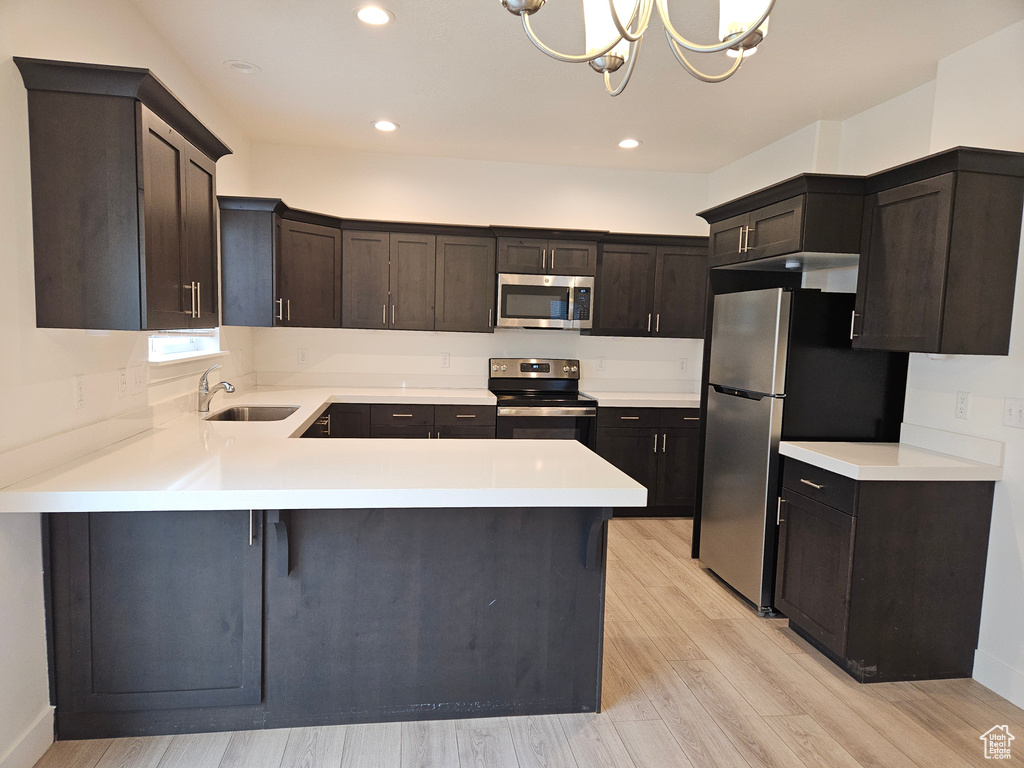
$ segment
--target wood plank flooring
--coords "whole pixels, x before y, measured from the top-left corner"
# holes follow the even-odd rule
[[[478,768],[948,768],[986,765],[979,734],[995,725],[1008,724],[1024,745],[1024,712],[973,680],[858,685],[788,628],[785,619],[761,619],[743,600],[689,557],[692,525],[688,520],[614,520],[610,523],[603,712],[599,714],[379,724],[55,743],[35,768]]]

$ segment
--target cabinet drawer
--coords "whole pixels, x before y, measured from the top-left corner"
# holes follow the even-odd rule
[[[427,439],[432,436],[432,425],[397,425],[389,424],[385,425],[375,424],[370,427],[370,438],[396,438]]]
[[[440,439],[455,439],[459,438],[474,439],[495,439],[495,427],[493,424],[489,425],[471,425],[457,424],[447,426],[443,425],[439,425],[435,428],[434,435]]]
[[[697,429],[700,424],[700,412],[699,408],[664,408],[660,410],[660,426],[663,428],[690,428]]]
[[[446,426],[494,426],[496,418],[496,406],[435,405],[434,410],[434,424],[439,427]]]
[[[434,420],[434,405],[381,404],[371,406],[371,424],[375,426],[379,425],[400,426],[433,426]]]
[[[849,515],[855,515],[855,508],[857,481],[787,457],[784,462],[783,475],[783,490],[795,492],[805,497],[839,510]]]
[[[632,428],[649,427],[656,428],[660,426],[660,410],[655,408],[618,408],[614,407],[604,408],[599,406],[597,418],[599,427],[618,428]]]

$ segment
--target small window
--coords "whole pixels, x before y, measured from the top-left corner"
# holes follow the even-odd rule
[[[219,327],[209,329],[194,329],[162,331],[149,337],[149,363],[172,362],[220,354]]]

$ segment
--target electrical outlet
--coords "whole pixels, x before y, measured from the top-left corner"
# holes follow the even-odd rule
[[[1003,417],[1002,422],[1004,426],[1019,428],[1024,428],[1024,399],[1018,398],[1005,398],[1004,402]]]
[[[956,397],[955,414],[955,418],[966,420],[969,418],[970,401],[970,393],[966,392],[957,392]]]
[[[450,368],[450,353],[444,352],[446,353],[441,353],[441,368],[446,369]]]
[[[130,394],[133,396],[138,395],[143,393],[145,389],[145,369],[143,365],[136,365],[130,367]]]
[[[297,349],[297,363],[300,365],[304,365],[308,364],[308,349]]]
[[[681,358],[679,361],[679,368],[680,372],[686,372],[687,368],[687,359]]]
[[[124,399],[128,396],[129,388],[128,376],[127,369],[122,368],[117,370],[117,399]]]
[[[606,364],[607,360],[606,357],[599,357],[597,363],[596,371],[606,371]]]
[[[73,382],[73,406],[75,410],[85,407],[84,381],[84,375],[75,375]]]

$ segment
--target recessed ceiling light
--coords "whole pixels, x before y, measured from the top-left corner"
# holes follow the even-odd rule
[[[387,24],[394,19],[394,15],[390,11],[374,6],[366,6],[359,9],[356,14],[359,19],[367,24],[379,26]]]
[[[239,60],[228,60],[223,63],[236,72],[243,74],[254,74],[261,71],[260,67],[250,62]]]
[[[373,123],[374,127],[378,130],[384,132],[391,132],[396,131],[399,127],[399,125],[393,122],[385,120],[380,120]]]
[[[618,145],[620,148],[627,149],[634,149],[638,147],[641,142],[635,139],[625,139],[620,141]]]

